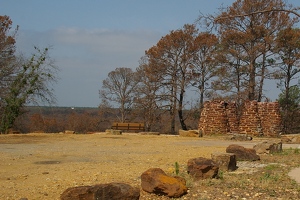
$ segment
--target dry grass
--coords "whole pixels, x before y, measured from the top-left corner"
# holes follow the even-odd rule
[[[189,194],[180,199],[194,199],[198,200],[211,199],[300,199],[300,186],[292,179],[288,175],[289,171],[294,168],[300,166],[300,160],[299,158],[300,154],[298,149],[286,149],[281,153],[261,156],[261,161],[259,161],[258,165],[265,164],[265,167],[257,168],[257,172],[249,173],[219,172],[219,179],[208,179],[195,182],[191,181],[191,179],[185,172],[181,172],[181,175],[187,179],[188,185],[190,188]]]

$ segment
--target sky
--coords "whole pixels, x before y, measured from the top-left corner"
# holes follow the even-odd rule
[[[207,14],[217,13],[220,6],[230,6],[235,0],[110,0],[0,0],[0,15],[8,15],[13,22],[13,29],[19,24],[19,30],[17,36],[17,52],[30,56],[36,46],[40,48],[50,47],[50,57],[55,61],[55,65],[60,69],[58,76],[59,79],[54,88],[57,101],[56,106],[71,107],[96,107],[100,105],[99,91],[102,86],[102,81],[107,78],[108,73],[120,67],[128,67],[134,69],[138,67],[140,59],[148,49],[157,44],[160,38],[166,35],[172,30],[180,29],[185,24],[194,23],[200,13]],[[269,88],[268,94],[273,98],[277,97],[279,92]],[[289,0],[288,2],[296,6],[300,6],[299,0]]]

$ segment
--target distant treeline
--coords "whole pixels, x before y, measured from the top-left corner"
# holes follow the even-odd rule
[[[77,133],[102,132],[110,128],[113,122],[119,122],[118,117],[119,109],[115,108],[105,108],[107,109],[84,107],[39,107],[31,106],[29,107],[24,107],[22,115],[15,122],[13,129],[25,133],[37,132],[54,133],[63,132],[66,130],[71,130]],[[169,124],[169,112],[157,111],[161,113],[152,127],[147,131],[157,131],[165,133],[168,133],[170,127],[165,124]],[[130,115],[126,121],[129,122],[143,122],[143,114],[136,110],[132,110]],[[191,129],[197,129],[199,118],[199,114],[194,113],[188,121]],[[179,120],[177,120],[178,126],[179,124]],[[185,111],[188,113],[191,111]]]

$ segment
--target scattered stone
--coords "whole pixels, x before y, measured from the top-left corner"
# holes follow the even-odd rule
[[[28,200],[28,198],[21,198],[18,200]]]
[[[246,148],[242,146],[233,144],[231,145],[230,145],[226,148],[226,152],[229,153],[234,153],[236,155],[236,159],[240,161],[253,161],[260,160],[260,156],[257,155],[255,150],[252,148]]]
[[[270,141],[264,141],[264,142],[256,144],[253,148],[254,148],[257,154],[269,154],[282,152],[282,142]]]
[[[190,175],[195,179],[193,180],[199,180],[204,179],[213,178],[217,177],[219,168],[216,163],[213,162],[213,160],[201,157],[197,157],[199,158],[195,158],[188,160],[187,166],[187,170]]]
[[[151,168],[141,174],[141,186],[143,190],[149,193],[153,193],[159,195],[165,195],[169,197],[173,197],[175,198],[180,197],[185,194],[187,193],[186,181],[183,178],[175,176],[176,177],[168,176],[162,169],[158,168]]]
[[[105,130],[106,134],[111,135],[122,135],[122,131],[121,130],[107,129],[106,128],[106,132]]]
[[[75,131],[69,130],[65,130],[64,133],[67,134],[75,134]]]
[[[124,183],[110,183],[106,184],[100,184],[92,186],[81,186],[70,188],[69,188],[63,192],[60,196],[61,200],[97,200],[108,200],[106,199],[113,200],[138,200],[140,196],[140,189],[136,188]]]
[[[236,133],[232,134],[229,134],[228,140],[229,138],[229,140],[244,141],[251,141],[253,139],[252,136],[251,136],[247,134],[241,134]]]
[[[158,132],[140,132],[141,135],[160,135],[160,133]]]
[[[229,173],[238,174],[251,174],[256,172],[262,168],[268,165],[266,164],[262,164],[261,162],[245,161],[238,161],[237,163],[238,169],[234,171],[233,171]],[[274,164],[276,164],[275,162]]]
[[[180,128],[179,132],[179,136],[188,137],[200,137],[200,134],[198,130],[181,130]]]
[[[232,153],[214,153],[211,155],[213,162],[217,164],[219,168],[219,170],[226,171],[233,171],[237,169],[236,155]]]

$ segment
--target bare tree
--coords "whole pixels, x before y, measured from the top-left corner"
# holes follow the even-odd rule
[[[191,47],[194,41],[197,30],[194,25],[184,25],[184,27],[175,31],[172,31],[168,34],[160,39],[160,41],[153,47],[146,51],[146,56],[147,56],[152,67],[150,74],[157,74],[158,77],[160,77],[162,87],[161,90],[167,98],[168,102],[169,111],[171,120],[170,121],[170,131],[173,135],[175,132],[175,125],[176,113],[178,114],[181,126],[182,129],[186,130],[187,128],[183,114],[184,102],[185,94],[186,90],[189,85],[191,77],[191,68],[192,58]]]
[[[131,68],[117,68],[113,71],[109,72],[108,76],[103,82],[102,89],[98,92],[100,92],[100,98],[101,98],[103,102],[108,101],[109,103],[116,104],[113,106],[118,106],[120,110],[120,116],[119,118],[120,122],[124,122],[127,118],[127,116],[131,109],[134,101],[135,95],[135,90],[138,83],[138,82],[135,71],[134,73]]]
[[[200,110],[203,106],[205,93],[210,87],[210,82],[212,78],[216,76],[218,64],[219,64],[217,57],[218,57],[218,50],[219,42],[217,36],[213,34],[204,32],[198,34],[194,40],[192,47],[193,48],[191,52],[193,54],[192,63],[192,77],[191,82],[192,86],[196,87],[200,95]]]
[[[272,44],[279,31],[292,26],[298,20],[295,18],[290,18],[289,14],[291,13],[295,14],[296,10],[287,6],[283,0],[268,0],[264,1],[258,0],[236,0],[230,7],[221,10],[221,14],[215,16],[202,16],[198,19],[206,19],[207,23],[216,25],[219,34],[222,39],[223,46],[228,47],[223,50],[233,56],[235,55],[229,52],[239,49],[240,54],[236,55],[234,59],[239,60],[239,64],[246,67],[247,91],[247,99],[260,101],[263,95],[263,88],[264,80],[269,72],[267,71],[267,67],[274,65],[272,58]]]

